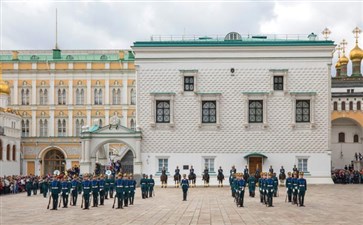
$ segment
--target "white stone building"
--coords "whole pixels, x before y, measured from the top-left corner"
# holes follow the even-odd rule
[[[258,167],[266,172],[271,164],[277,173],[282,164],[290,172],[295,163],[312,183],[330,183],[331,156],[330,135],[330,89],[332,52],[335,44],[331,41],[319,41],[313,35],[308,39],[279,39],[262,36],[242,37],[237,33],[230,33],[223,39],[205,37],[189,39],[185,38],[177,40],[174,36],[171,40],[155,38],[150,41],[135,42],[133,48],[135,55],[137,94],[137,126],[142,133],[141,149],[142,169],[143,173],[159,175],[164,165],[172,176],[177,165],[183,173],[189,173],[188,169],[192,164],[198,177],[197,183],[201,182],[201,175],[205,166],[209,167],[212,183],[216,183],[216,172],[221,165],[227,176],[233,164],[240,172],[247,164],[251,173]]]

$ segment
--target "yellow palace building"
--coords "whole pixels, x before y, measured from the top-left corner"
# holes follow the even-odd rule
[[[130,50],[66,50],[55,49],[49,50],[1,51],[0,60],[4,81],[10,86],[9,107],[17,111],[22,118],[19,127],[21,131],[20,160],[20,173],[42,175],[51,173],[55,170],[63,171],[73,166],[78,165],[81,157],[81,141],[79,136],[83,128],[88,128],[95,124],[101,127],[109,124],[110,118],[114,116],[118,117],[122,126],[135,129],[135,110],[136,100],[134,56]],[[109,144],[104,147],[103,157],[108,160],[118,148],[123,148],[122,144],[113,145]]]

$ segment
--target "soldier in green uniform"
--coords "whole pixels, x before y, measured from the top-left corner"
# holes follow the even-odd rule
[[[260,202],[263,203],[264,203],[264,199],[263,195],[264,196],[263,190],[262,186],[263,188],[263,174],[265,173],[261,172],[260,177],[258,181],[259,188],[260,198]]]
[[[145,175],[145,180],[146,184],[145,188],[144,192],[145,190],[145,198],[148,198],[149,196],[150,182],[149,177],[148,179],[148,175]]]
[[[274,181],[272,177],[273,175],[274,174],[270,173],[268,174],[268,178],[265,183],[267,192],[267,197],[268,207],[273,207],[273,199],[274,185]]]
[[[100,178],[98,182],[99,182],[99,187],[100,201],[100,205],[104,205],[105,193],[105,181],[103,173],[102,175],[101,173]]]
[[[129,195],[130,205],[133,205],[135,193],[136,186],[136,182],[133,178],[131,173],[129,176],[129,183],[130,193]]]
[[[187,194],[189,187],[189,182],[187,178],[186,180],[186,174],[183,174],[183,178],[181,182],[182,189],[183,193],[183,201],[187,201]]]
[[[124,206],[127,207],[128,207],[129,195],[130,188],[129,187],[129,180],[126,173],[125,173],[123,177],[124,194],[123,198],[124,200]]]
[[[97,178],[97,176],[94,176],[92,180],[92,192],[93,202],[93,206],[91,207],[98,207],[98,203],[99,189],[99,184]]]
[[[267,196],[268,198],[267,193],[268,195],[267,190],[268,192],[267,187],[267,172],[264,172],[263,175],[262,185],[263,195],[263,202],[266,206],[268,203],[267,198]]]
[[[54,174],[53,181],[51,183],[50,187],[51,191],[51,195],[53,202],[53,206],[51,210],[57,210],[58,204],[58,198],[61,191],[61,184],[56,176]]]
[[[277,197],[278,190],[278,186],[279,182],[277,177],[275,172],[274,174],[273,172],[272,180],[273,178],[274,184],[273,188],[274,190],[274,197]]]
[[[293,187],[292,182],[291,172],[288,172],[288,176],[285,182],[286,190],[287,190],[287,194],[288,202],[291,202],[292,198]],[[285,201],[286,203],[286,198]]]
[[[111,198],[113,198],[113,194],[115,186],[115,179],[114,175],[111,175],[109,180],[110,186],[110,191],[109,189],[110,197]]]
[[[72,183],[71,181],[71,199],[72,197],[71,205],[76,206],[78,195],[78,191],[79,183],[80,183],[77,178],[75,174],[73,177]]]
[[[251,172],[251,174],[248,179],[247,182],[248,182],[249,192],[249,196],[251,197],[255,197],[255,196],[256,180],[253,174]]]
[[[30,178],[28,178],[26,179],[26,183],[25,187],[27,192],[27,196],[31,196],[32,187],[32,183],[33,183]]]
[[[122,175],[121,173],[118,174],[118,178],[115,182],[116,194],[115,198],[117,197],[118,206],[117,209],[123,209],[123,206],[122,206],[124,190]]]
[[[83,198],[85,205],[84,210],[87,209],[89,209],[90,201],[90,196],[92,188],[92,183],[89,179],[88,175],[86,173],[83,177],[84,179],[82,183]]]
[[[152,175],[150,175],[149,184],[149,197],[151,198],[153,194],[155,182]]]
[[[294,172],[292,180],[293,194],[292,192],[293,196],[293,200],[292,204],[296,204],[296,205],[298,204],[297,200],[298,190],[298,176],[297,172]]]
[[[108,199],[108,195],[110,190],[110,180],[108,175],[105,180],[105,189],[104,187],[105,195],[105,199]]]
[[[306,179],[303,178],[304,173],[302,172],[300,172],[300,178],[298,180],[298,193],[299,205],[300,207],[304,207],[305,206],[304,203],[304,198],[307,188],[307,184]]]
[[[145,199],[146,195],[147,183],[146,179],[146,175],[144,174],[143,173],[143,177],[140,181],[141,188],[142,198]]]
[[[231,173],[230,176],[229,180],[230,182],[231,191],[233,199],[235,196],[235,192],[234,183],[236,178],[235,175],[237,173]]]
[[[37,191],[39,188],[39,182],[37,178],[35,177],[34,176],[32,187],[33,191],[33,195],[37,195]]]
[[[49,187],[49,183],[48,178],[44,177],[41,187],[44,199],[45,198],[47,197],[47,195]]]
[[[67,208],[68,206],[68,202],[70,190],[70,188],[67,178],[67,176],[65,176],[62,178],[61,187],[61,191],[63,202],[63,208]]]

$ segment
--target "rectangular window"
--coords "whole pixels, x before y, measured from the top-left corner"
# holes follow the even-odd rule
[[[250,100],[249,103],[249,123],[263,123],[263,100]]]
[[[165,169],[168,173],[168,159],[166,158],[159,158],[158,161],[158,172],[160,172],[161,174],[163,167],[165,167]]]
[[[273,80],[274,82],[274,90],[283,90],[283,76],[274,76]]]
[[[216,101],[202,101],[202,123],[216,123]]]
[[[204,168],[207,167],[210,173],[216,172],[214,170],[214,158],[205,158]]]
[[[192,76],[185,76],[184,79],[184,91],[194,91],[194,77]]]
[[[310,122],[310,100],[296,100],[296,122],[299,123],[303,123]]]
[[[156,101],[156,123],[170,123],[170,101]]]
[[[308,172],[307,167],[308,169],[308,159],[304,158],[300,159],[298,159],[298,170],[304,172]]]

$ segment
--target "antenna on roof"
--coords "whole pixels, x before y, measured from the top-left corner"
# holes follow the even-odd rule
[[[56,9],[56,32],[55,37],[56,35],[55,39],[56,37],[55,48],[56,49],[58,49],[58,32],[57,25],[58,27],[57,18],[57,7]]]

